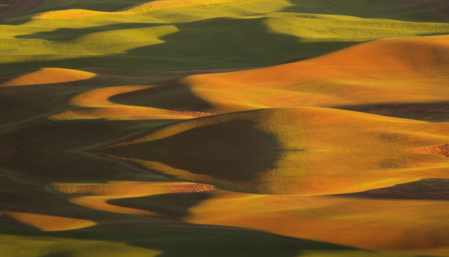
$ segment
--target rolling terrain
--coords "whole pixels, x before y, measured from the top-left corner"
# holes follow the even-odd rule
[[[167,0],[26,1],[0,0],[0,186],[0,255],[9,256],[325,256],[449,256],[449,223],[448,219],[449,179],[449,25],[444,1],[354,0],[207,0],[189,1]]]

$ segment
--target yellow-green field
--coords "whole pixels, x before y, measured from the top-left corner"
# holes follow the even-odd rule
[[[449,256],[449,54],[449,5],[439,1],[403,0],[105,0],[0,0],[0,256],[78,257],[101,256],[255,256],[305,257]]]
[[[0,28],[0,49],[2,56],[0,63],[0,73],[4,74],[16,71],[46,67],[81,68],[89,67],[140,70],[173,70],[250,67],[272,65],[296,57],[313,57],[362,42],[380,38],[418,36],[449,33],[449,26],[445,20],[428,11],[418,10],[411,7],[400,7],[387,0],[376,1],[360,0],[333,1],[329,0],[314,1],[310,0],[253,0],[137,1],[89,1],[85,0],[67,1],[46,0],[42,6],[18,17],[4,20]],[[137,5],[113,11],[131,4]]]

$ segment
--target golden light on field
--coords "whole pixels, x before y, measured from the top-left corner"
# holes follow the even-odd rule
[[[449,142],[449,25],[445,1],[371,0],[203,0],[194,1],[174,0],[43,1],[0,1],[0,229],[0,255],[8,256],[245,256],[381,256],[448,256]]]

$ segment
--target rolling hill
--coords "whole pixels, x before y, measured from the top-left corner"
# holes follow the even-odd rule
[[[191,1],[169,0],[106,0],[36,1],[0,0],[0,138],[0,252],[5,256],[316,256],[449,256],[447,205],[449,197],[449,87],[449,28],[444,1],[364,0],[207,0]]]

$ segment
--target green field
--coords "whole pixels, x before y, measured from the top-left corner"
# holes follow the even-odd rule
[[[4,21],[0,28],[0,50],[3,54],[0,63],[0,73],[4,74],[20,70],[48,67],[81,68],[92,67],[157,71],[166,70],[251,67],[268,66],[296,57],[313,57],[362,42],[380,38],[448,34],[449,26],[445,20],[428,11],[417,10],[411,7],[399,7],[387,0],[373,2],[366,0],[360,1],[350,0],[340,1],[322,0],[318,1],[302,0],[289,1],[283,0],[256,0],[156,10],[148,9],[138,9],[131,13],[125,14],[114,10],[122,6],[142,3],[147,1],[60,1],[46,0],[44,5],[29,14]],[[77,13],[87,12],[82,10],[96,11],[93,16],[77,18]],[[74,9],[65,11],[51,15],[51,11]],[[164,1],[176,4],[177,1]]]
[[[38,232],[33,232],[10,225],[3,225],[1,238],[0,249],[4,257],[22,256],[48,256],[61,257],[69,256],[73,257],[116,256],[148,257],[157,256],[161,257],[192,256],[233,256],[252,257],[267,256],[296,257],[303,256],[307,257],[348,256],[373,257],[383,256],[387,257],[406,256],[411,255],[383,254],[347,247],[320,242],[304,240],[297,240],[254,231],[239,231],[215,229],[193,228],[164,228],[160,227],[146,228],[122,229],[98,231],[73,231],[45,234]]]

